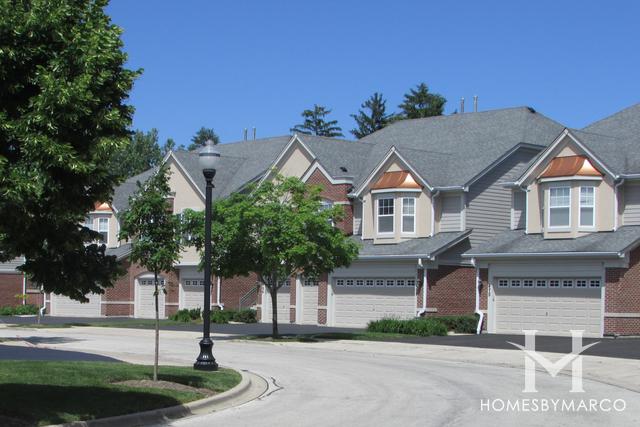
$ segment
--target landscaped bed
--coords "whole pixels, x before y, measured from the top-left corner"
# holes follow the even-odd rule
[[[241,382],[240,374],[232,370],[224,369],[214,372],[200,372],[187,367],[160,366],[159,380],[164,381],[158,388],[150,387],[153,366],[147,366],[109,362],[57,362],[23,361],[0,361],[0,426],[45,425],[107,417],[178,405],[228,390]],[[177,383],[188,387],[174,386],[170,383]]]

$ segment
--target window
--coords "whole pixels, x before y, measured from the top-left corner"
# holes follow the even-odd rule
[[[516,279],[517,280],[511,280],[511,286],[514,287],[520,287],[521,285],[521,281]]]
[[[508,287],[509,281],[505,279],[500,279],[498,283],[498,286],[501,287]]]
[[[396,282],[396,286],[404,286],[405,282],[405,280],[397,280]]]
[[[89,215],[88,217],[86,217],[83,226],[91,230],[93,230],[93,217],[92,219]]]
[[[346,281],[346,285],[349,286],[353,286],[354,282],[353,279],[347,279]]]
[[[318,286],[318,281],[315,279],[305,278],[302,284],[304,286]]]
[[[545,288],[547,285],[547,281],[545,280],[537,280],[536,283],[536,287],[539,288]]]
[[[356,286],[364,286],[364,280],[360,279],[356,280]]]
[[[600,286],[600,280],[590,280],[590,287],[593,288],[599,288]]]
[[[101,242],[106,243],[108,243],[109,225],[109,219],[107,218],[99,218],[98,221],[98,230],[97,230],[101,235]]]
[[[595,227],[595,187],[591,186],[584,186],[580,188],[580,209],[579,214],[580,218],[579,225],[583,227]]]
[[[576,288],[586,288],[587,286],[587,281],[585,280],[576,280]]]
[[[558,288],[560,283],[560,281],[558,280],[550,280],[549,283],[549,287],[552,288]]]
[[[376,286],[384,286],[384,280],[379,279],[377,280],[376,281]]]
[[[402,233],[415,233],[415,204],[416,200],[413,196],[408,198],[402,198]]]
[[[336,281],[336,285],[339,286],[344,286],[344,280],[342,279],[337,279]]]
[[[553,187],[549,189],[549,228],[558,227],[566,227],[570,226],[570,194],[571,192],[570,187]]]
[[[386,286],[392,286],[390,287],[394,286],[394,282],[396,281],[392,280],[386,280]]]
[[[327,200],[322,200],[320,210],[321,212],[332,208],[333,206],[333,201]],[[328,222],[332,225],[334,225],[333,219],[329,219]]]
[[[572,288],[573,286],[573,280],[569,280],[565,279],[564,281],[563,279],[562,286],[564,288]]]
[[[416,286],[415,285],[415,281],[414,279],[411,279],[407,280],[407,286],[412,287]]]
[[[374,280],[372,279],[367,279],[366,282],[366,286],[374,286]]]
[[[524,281],[523,279],[523,286],[526,287],[533,287],[533,280],[529,279],[525,279]]]
[[[383,199],[378,199],[378,233],[382,234],[386,233],[388,234],[394,232],[394,198],[385,198]]]

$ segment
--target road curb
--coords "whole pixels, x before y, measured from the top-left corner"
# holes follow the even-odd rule
[[[268,383],[263,377],[243,369],[240,373],[242,377],[241,382],[235,387],[220,394],[181,405],[112,417],[47,426],[47,427],[116,427],[138,426],[166,422],[180,418],[214,412],[247,403],[263,395],[268,390]]]

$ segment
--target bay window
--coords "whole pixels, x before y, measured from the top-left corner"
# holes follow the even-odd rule
[[[595,227],[595,187],[591,186],[580,186],[580,202],[579,225],[583,227]]]
[[[101,241],[106,244],[108,243],[109,223],[109,219],[107,218],[99,218],[98,221],[98,230],[97,230],[101,235]]]
[[[378,205],[377,226],[379,234],[389,234],[394,232],[394,198],[379,198],[378,201]]]
[[[566,186],[560,187],[551,187],[549,190],[549,213],[548,224],[550,228],[555,228],[570,227],[570,213],[571,191],[570,187]]]
[[[416,199],[413,197],[406,197],[402,199],[402,233],[415,233],[415,205]]]

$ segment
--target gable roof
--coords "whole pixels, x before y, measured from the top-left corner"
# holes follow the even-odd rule
[[[433,237],[415,238],[398,243],[388,244],[374,244],[372,239],[363,240],[358,236],[351,236],[351,239],[360,245],[359,259],[393,258],[396,259],[415,259],[420,257],[424,258],[433,259],[438,255],[461,242],[471,233],[471,229],[466,231],[444,232],[438,233]]]

